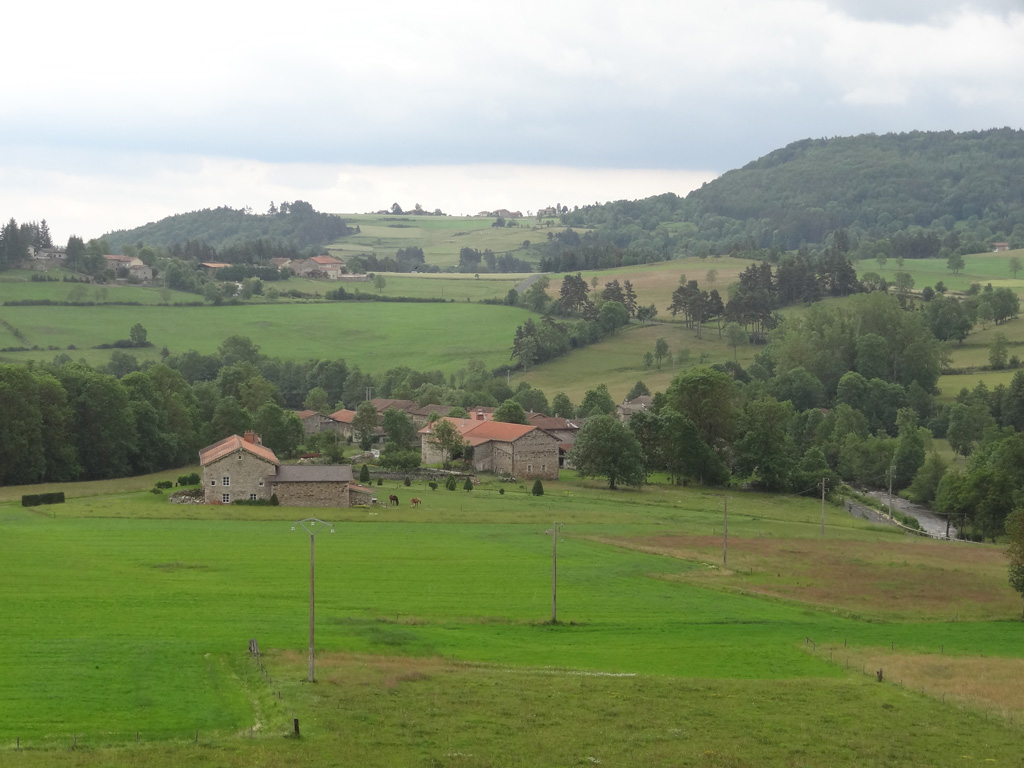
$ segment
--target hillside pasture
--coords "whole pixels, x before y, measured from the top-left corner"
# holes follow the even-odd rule
[[[652,392],[665,390],[673,377],[686,368],[699,364],[703,354],[707,364],[722,363],[734,359],[734,352],[719,335],[715,325],[704,327],[701,340],[697,338],[695,330],[688,329],[680,322],[656,322],[652,324],[633,324],[593,345],[572,351],[567,355],[540,365],[524,373],[516,374],[513,380],[523,380],[544,391],[550,399],[557,392],[565,392],[575,404],[579,404],[585,392],[601,383],[606,384],[614,400],[619,403],[638,380],[642,380]],[[643,358],[645,351],[653,351],[658,337],[666,338],[674,362],[657,367],[645,368]],[[744,345],[737,348],[735,356],[742,365],[748,365],[760,348]],[[685,362],[677,361],[680,351],[684,354]]]
[[[116,283],[106,284],[96,284],[63,282],[60,278],[71,273],[60,270],[48,271],[47,276],[59,278],[54,281],[32,281],[30,276],[44,274],[27,270],[13,270],[1,273],[0,281],[0,304],[7,301],[34,300],[93,302],[100,304],[112,302],[135,302],[147,305],[166,303],[182,303],[200,301],[202,297],[159,287]]]
[[[0,317],[21,331],[28,342],[17,346],[40,346],[40,350],[2,353],[0,362],[24,362],[31,359],[48,361],[72,344],[77,349],[67,352],[75,359],[83,358],[95,366],[108,361],[112,350],[93,350],[88,347],[127,338],[131,326],[138,322],[146,328],[153,347],[127,350],[141,360],[158,359],[162,346],[177,354],[192,349],[205,354],[213,353],[224,339],[232,335],[249,336],[265,354],[291,360],[344,358],[370,372],[381,372],[403,364],[421,370],[440,370],[451,374],[476,357],[492,368],[506,363],[515,328],[529,315],[524,309],[462,302],[430,304],[349,302],[329,303],[186,307],[7,307],[0,309]]]
[[[518,226],[504,227],[492,227],[494,219],[485,217],[386,215],[365,214],[359,215],[342,214],[349,226],[358,225],[361,233],[348,236],[330,245],[327,251],[339,258],[362,254],[372,254],[378,257],[393,257],[398,249],[417,246],[423,249],[426,263],[443,268],[458,266],[460,249],[467,247],[482,252],[489,249],[498,254],[510,252],[518,258],[528,261],[536,261],[536,254],[522,244],[527,240],[536,243],[546,238],[548,232],[562,231],[565,227],[540,224],[533,218],[520,218]]]
[[[905,259],[901,268],[894,259],[887,259],[883,268],[874,260],[861,260],[855,264],[859,278],[868,272],[875,272],[891,283],[897,272],[907,272],[914,280],[914,290],[918,292],[926,286],[932,286],[941,281],[950,291],[965,292],[973,282],[984,286],[989,283],[995,287],[1010,287],[1019,294],[1024,293],[1024,269],[1020,270],[1015,278],[1010,267],[1010,259],[1015,257],[1024,260],[1024,249],[997,253],[972,254],[964,256],[965,268],[956,275],[947,267],[947,260],[943,258],[925,259]]]
[[[282,287],[321,295],[339,286],[350,292],[359,292],[390,297],[433,298],[459,301],[489,299],[504,299],[510,289],[515,288],[529,274],[482,274],[478,277],[470,274],[432,273],[417,274],[399,273],[381,273],[387,284],[379,292],[372,282],[336,282],[298,278],[290,278]]]

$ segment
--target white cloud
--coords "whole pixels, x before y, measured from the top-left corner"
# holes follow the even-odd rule
[[[510,11],[484,3],[391,1],[385,6],[314,2],[295,8],[264,1],[188,0],[161,6],[104,0],[83,4],[64,1],[8,8],[7,29],[46,30],[45,37],[12,34],[0,50],[0,64],[19,75],[5,82],[5,108],[0,114],[0,166],[37,168],[23,180],[79,178],[150,189],[155,199],[170,156],[181,170],[168,190],[195,178],[192,205],[218,205],[224,185],[208,181],[201,169],[233,163],[267,168],[265,188],[327,190],[336,167],[509,166],[632,169],[723,169],[735,167],[801,137],[917,129],[971,129],[1024,124],[1024,22],[1020,0],[908,0],[730,0],[722,4],[681,0],[567,0],[557,3],[523,0]]]
[[[489,164],[457,166],[363,166],[314,163],[277,164],[248,160],[178,156],[137,155],[134,164],[137,174],[116,166],[77,164],[77,172],[51,166],[40,172],[38,167],[0,166],[0,175],[12,182],[0,189],[0,210],[20,221],[47,219],[56,241],[65,241],[71,233],[90,238],[115,229],[127,229],[180,212],[224,205],[263,212],[271,201],[305,199],[320,210],[338,213],[359,213],[389,208],[394,201],[409,209],[418,202],[430,211],[439,208],[450,214],[469,214],[501,207],[526,211],[558,203],[571,205],[639,198],[671,191],[681,195],[718,175],[712,171],[678,171],[599,169]]]

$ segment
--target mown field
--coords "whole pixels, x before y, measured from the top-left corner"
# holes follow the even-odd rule
[[[30,510],[0,502],[0,583],[4,584],[4,632],[0,634],[0,763],[16,765],[572,765],[576,764],[685,765],[959,764],[966,760],[1018,765],[1022,690],[1004,681],[1021,667],[1020,600],[1007,586],[1001,552],[993,546],[919,540],[849,517],[839,507],[827,507],[825,537],[820,537],[820,505],[812,499],[730,492],[728,568],[722,565],[722,499],[710,493],[660,484],[612,493],[568,473],[537,498],[526,487],[485,481],[470,494],[388,482],[380,492],[424,498],[422,508],[314,510],[337,527],[317,537],[317,684],[306,683],[309,541],[291,525],[314,509],[177,506],[135,487],[140,481],[70,488],[67,504]],[[551,618],[551,520],[565,522],[558,545],[558,625]],[[246,654],[249,638],[259,639],[266,674]],[[293,717],[301,720],[302,738],[287,738]],[[886,669],[886,683],[874,682],[876,667]]]

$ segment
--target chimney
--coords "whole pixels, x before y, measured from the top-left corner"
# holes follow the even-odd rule
[[[243,440],[248,443],[260,445],[262,444],[260,437],[253,431],[250,430],[243,433]]]

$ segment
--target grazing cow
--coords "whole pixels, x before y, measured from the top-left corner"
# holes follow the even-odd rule
[[[399,500],[397,496],[393,494],[389,496],[389,502],[391,505],[398,506],[399,504]]]
[[[411,500],[411,505],[412,507],[416,507],[420,505],[421,503],[421,499],[414,497]]]

